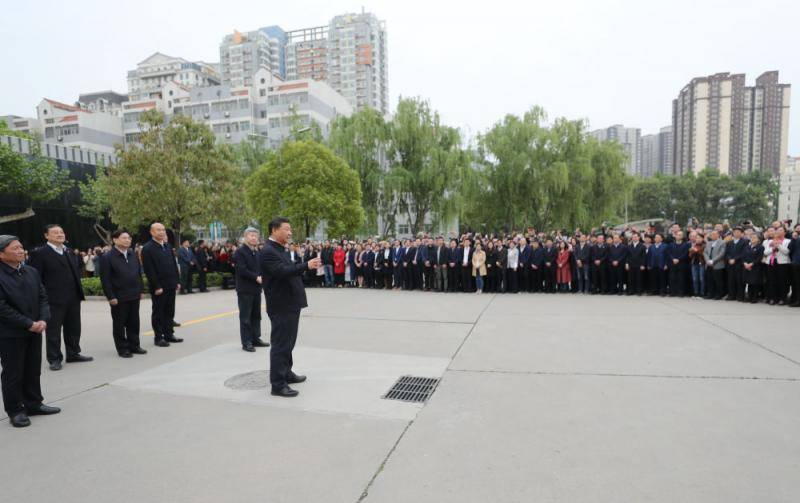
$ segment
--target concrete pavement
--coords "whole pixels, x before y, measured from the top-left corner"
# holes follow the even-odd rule
[[[111,340],[108,306],[100,300],[83,304],[84,351],[97,359],[90,364],[67,364],[61,372],[42,371],[45,399],[65,409],[59,416],[33,418],[33,426],[18,431],[0,422],[0,479],[7,501],[188,502],[618,502],[794,502],[800,492],[800,440],[796,434],[800,409],[800,309],[687,299],[592,297],[565,295],[481,295],[309,289],[309,309],[303,312],[295,368],[310,377],[294,401],[270,397],[265,389],[232,389],[224,383],[239,375],[267,370],[267,352],[246,353],[239,350],[235,294],[226,290],[178,297],[177,319],[195,322],[177,330],[184,343],[156,349],[150,336],[142,338],[149,355],[118,359]],[[380,397],[395,380],[404,374],[443,378],[426,405],[389,401]],[[149,300],[142,303],[143,327],[149,323]]]

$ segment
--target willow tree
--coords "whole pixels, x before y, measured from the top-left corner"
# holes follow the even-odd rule
[[[369,234],[378,233],[385,234],[387,229],[378,229],[378,217],[384,222],[384,226],[392,226],[396,210],[396,201],[392,185],[385,183],[385,170],[381,160],[385,160],[388,134],[386,122],[380,112],[371,108],[365,108],[348,117],[340,116],[332,122],[329,139],[329,147],[358,173],[362,195],[362,204],[366,214],[364,230]]]
[[[457,129],[442,124],[439,114],[431,109],[427,101],[416,99],[400,99],[396,113],[389,125],[389,156],[390,169],[388,181],[395,190],[399,211],[406,213],[413,234],[422,230],[427,216],[435,223],[443,222],[457,214],[455,191],[458,190],[461,170],[469,161],[469,156],[461,147],[461,138]]]

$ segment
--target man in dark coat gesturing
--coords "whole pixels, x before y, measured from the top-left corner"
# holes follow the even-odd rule
[[[272,396],[295,397],[299,393],[288,385],[306,381],[305,376],[295,374],[292,370],[292,351],[295,346],[301,308],[308,307],[302,276],[308,270],[314,270],[321,266],[321,258],[316,258],[306,262],[296,263],[292,261],[286,248],[292,236],[291,226],[287,218],[279,217],[269,223],[270,236],[259,256],[268,315],[271,323],[270,380]]]

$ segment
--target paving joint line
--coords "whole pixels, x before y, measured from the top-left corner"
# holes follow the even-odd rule
[[[719,376],[654,374],[614,373],[590,372],[570,372],[548,371],[533,371],[499,370],[463,369],[448,369],[449,372],[470,373],[482,373],[516,375],[566,376],[589,377],[623,377],[667,379],[704,380],[757,380],[787,382],[800,382],[800,378],[792,378],[748,376]]]
[[[104,387],[109,386],[109,382],[105,382],[70,394],[63,396],[59,397],[54,400],[47,402],[49,404],[58,403],[63,401]],[[0,420],[5,420],[9,419],[8,416],[0,417]]]
[[[418,411],[416,416],[408,423],[395,442],[365,487],[356,503],[362,503],[369,495],[369,491],[378,477],[384,470],[391,457],[396,450],[402,440],[421,412],[427,404],[427,401],[424,406]],[[494,293],[491,298],[482,309],[478,316],[477,316],[470,329],[461,342],[451,358],[451,364],[472,333],[475,327],[479,322],[481,318],[496,297]],[[444,322],[447,323],[455,323],[453,322]]]
[[[691,312],[671,305],[672,308],[684,313],[695,317],[702,321],[715,327],[737,338],[742,341],[760,348],[774,355],[784,359],[800,367],[800,362],[790,357],[768,347],[756,341],[741,335],[711,320],[704,317],[704,315]]]

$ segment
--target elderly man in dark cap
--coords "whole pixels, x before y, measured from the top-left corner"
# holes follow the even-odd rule
[[[16,427],[25,427],[31,424],[28,416],[56,414],[61,409],[44,405],[40,385],[42,350],[42,334],[46,328],[50,313],[46,292],[37,270],[22,263],[25,257],[25,251],[17,236],[0,235],[0,359],[3,403],[12,425]]]

